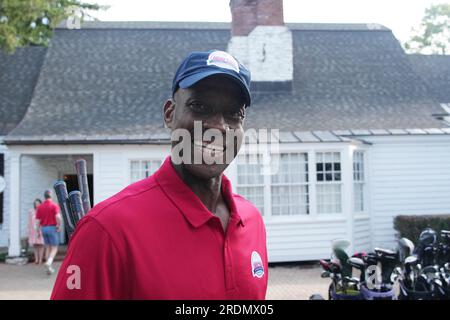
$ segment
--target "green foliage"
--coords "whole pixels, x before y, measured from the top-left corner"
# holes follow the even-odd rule
[[[6,52],[11,53],[18,47],[34,45],[38,45],[47,46],[49,41],[53,34],[53,29],[57,26],[64,20],[78,14],[81,21],[87,13],[87,10],[97,10],[101,8],[95,4],[84,3],[76,0],[0,0],[0,48]]]
[[[437,5],[432,5],[425,10],[425,14],[420,25],[417,29],[413,29],[413,35],[409,41],[404,44],[405,50],[410,53],[423,53],[444,54],[448,54],[450,51],[450,4],[435,4]]]
[[[450,214],[446,215],[406,215],[402,215],[394,217],[394,229],[398,232],[400,237],[405,237],[414,242],[416,244],[420,234],[425,228],[431,228],[439,234],[441,230],[450,230]]]

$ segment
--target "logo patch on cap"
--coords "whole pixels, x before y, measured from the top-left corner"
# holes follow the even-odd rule
[[[207,65],[214,65],[218,67],[232,70],[238,73],[239,73],[239,64],[235,58],[228,53],[223,51],[213,51],[215,52],[210,53],[207,60]]]
[[[253,277],[262,278],[264,274],[264,268],[263,263],[261,257],[258,252],[254,251],[253,251],[251,255],[251,268]]]

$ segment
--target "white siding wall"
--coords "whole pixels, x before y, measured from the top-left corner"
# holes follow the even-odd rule
[[[370,191],[370,197],[372,216],[372,228],[373,246],[396,247],[395,231],[393,227],[393,220],[396,215],[445,214],[450,212],[450,135],[441,136],[364,137],[364,139],[373,143],[371,148]]]
[[[170,147],[167,145],[143,145],[141,146],[113,146],[99,150],[94,155],[94,190],[96,190],[94,203],[100,202],[115,194],[130,184],[130,160],[157,159],[164,160],[170,152]]]
[[[103,151],[95,154],[94,158],[95,168],[94,167],[95,174],[94,179],[95,183],[94,190],[97,190],[94,194],[94,202],[95,204],[104,200],[123,189],[127,185],[126,172],[126,166],[127,154],[119,151]]]
[[[367,215],[367,217],[354,217],[353,241],[354,245],[354,251],[357,252],[365,251],[366,252],[371,250],[371,236],[370,223],[370,219]]]
[[[8,190],[9,182],[8,184],[9,178],[9,156],[7,148],[5,145],[1,144],[4,139],[0,138],[0,153],[4,153],[4,176],[6,184],[6,188],[2,194],[0,194],[3,198],[3,222],[0,226],[0,247],[8,247],[9,231],[9,188]]]
[[[318,259],[329,258],[331,254],[331,241],[338,238],[348,238],[346,219],[339,219],[335,221],[319,221],[315,222],[303,221],[280,223],[274,223],[266,222],[266,226],[268,243],[269,262],[298,261],[316,260]]]

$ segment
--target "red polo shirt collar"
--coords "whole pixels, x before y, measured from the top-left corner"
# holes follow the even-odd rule
[[[197,228],[201,226],[211,219],[214,218],[218,219],[215,215],[208,210],[197,196],[177,173],[173,167],[170,156],[168,156],[165,160],[161,167],[155,174],[155,178],[163,191],[185,217],[193,227]],[[240,215],[238,214],[235,202],[233,198],[231,184],[228,178],[222,173],[221,189],[222,195],[227,203],[231,213],[230,219],[230,223],[234,222],[243,226],[244,226],[244,222]]]

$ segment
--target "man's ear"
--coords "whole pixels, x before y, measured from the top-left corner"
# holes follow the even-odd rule
[[[171,128],[172,123],[175,109],[175,101],[172,99],[168,99],[165,103],[163,107],[164,122],[166,127],[169,128]]]

